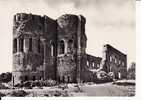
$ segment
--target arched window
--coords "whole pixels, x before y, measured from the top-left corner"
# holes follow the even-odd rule
[[[95,64],[94,61],[92,66],[95,67]]]
[[[112,62],[112,56],[110,56],[110,62]]]
[[[61,40],[60,43],[60,48],[59,52],[60,54],[64,54],[65,49],[64,51],[65,48],[65,45],[63,40]]]
[[[121,60],[119,60],[119,66],[121,64]]]
[[[15,54],[17,51],[17,39],[14,39],[13,44],[13,48]]]
[[[20,51],[23,52],[23,48],[24,42],[23,40],[25,39],[21,38],[20,41]]]
[[[122,64],[123,67],[125,65],[123,61]]]
[[[87,61],[87,66],[89,66],[89,61]]]
[[[51,42],[51,56],[54,57],[55,55],[55,46],[54,42]]]
[[[97,64],[98,69],[100,66],[100,64]]]
[[[70,39],[68,42],[68,53],[71,53],[73,48],[73,40]]]
[[[29,41],[29,51],[32,51],[32,38],[30,38]]]
[[[115,58],[115,63],[117,63],[117,58]]]

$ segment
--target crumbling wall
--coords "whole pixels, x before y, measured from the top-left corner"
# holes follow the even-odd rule
[[[79,15],[80,16],[70,14],[66,14],[61,16],[57,19],[58,26],[57,27],[58,50],[57,63],[58,80],[63,81],[64,81],[64,79],[68,80],[66,81],[67,83],[69,79],[70,82],[78,82],[79,79],[80,81],[81,67],[84,67],[83,66],[82,58],[81,56],[85,55],[86,43],[87,37],[86,39],[85,30],[85,18],[83,16]],[[81,65],[82,63],[82,66]]]
[[[56,76],[57,64],[57,24],[56,20],[54,20],[48,17],[49,16],[44,16],[44,38],[46,39],[44,45],[45,45],[45,49],[44,52],[45,50],[44,54],[45,53],[44,57],[45,55],[44,59],[45,58],[44,64],[45,70],[45,79],[51,79],[56,80]]]
[[[87,54],[86,64],[88,65],[86,65],[88,69],[92,70],[95,69],[99,69],[100,67],[101,62],[102,58],[98,57],[97,57],[90,55]]]
[[[107,44],[105,44],[103,50],[104,48],[103,53],[103,62],[102,60],[103,64],[103,69],[107,72],[114,72],[114,78],[119,79],[121,79],[126,78],[127,74],[127,58],[126,54],[123,53],[111,46]]]
[[[57,64],[57,69],[58,79],[59,81],[72,82],[76,82],[76,58],[77,42],[77,27],[78,19],[76,15],[72,15],[66,14],[67,15],[63,15],[57,19],[58,26],[57,27],[57,31],[58,47]]]
[[[76,82],[87,81],[85,82],[91,81],[95,78],[93,70],[101,69],[107,72],[114,72],[116,78],[126,78],[127,70],[127,59],[126,55],[109,45],[105,45],[103,52],[103,58],[97,57],[90,55],[86,54],[87,38],[85,32],[85,27],[86,19],[82,15],[78,15],[66,14],[61,16],[56,20],[51,19],[47,16],[43,16],[21,13],[19,13],[14,16],[13,35],[13,79],[13,83],[21,82],[23,81],[30,80],[43,79],[47,80],[48,79],[52,79],[57,80],[61,82]]]
[[[20,77],[24,77],[26,76],[28,80],[39,79],[38,76],[38,75],[42,77],[42,79],[45,78],[54,78],[55,76],[55,67],[56,61],[55,57],[56,53],[56,36],[56,21],[51,19],[48,17],[44,16],[44,17],[36,15],[20,13],[19,13],[14,16],[13,36],[13,83],[15,79],[16,83],[19,79],[20,83],[22,81],[26,81],[25,78],[18,78]],[[51,43],[54,43],[54,57],[51,56]],[[30,72],[30,74],[25,72]],[[48,51],[46,54],[45,51]],[[24,72],[26,73],[21,73]],[[45,74],[40,74],[43,73]],[[36,72],[36,76],[35,74]]]
[[[94,72],[93,74],[94,70],[95,70],[95,71],[100,68],[100,66],[102,58],[93,56],[88,54],[84,54],[86,55],[82,56],[82,62],[81,66],[83,66],[81,70],[81,81],[84,82],[93,82],[96,77]]]

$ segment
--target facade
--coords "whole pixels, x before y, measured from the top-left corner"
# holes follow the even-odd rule
[[[103,59],[102,57],[103,68],[107,73],[109,72],[113,72],[114,74],[114,78],[117,79],[122,79],[127,77],[127,55],[121,52],[110,45],[109,44],[105,44],[107,45],[104,45],[103,50]]]
[[[101,64],[101,62],[102,58],[100,57],[96,57],[88,54],[84,55],[86,56],[86,59],[82,62],[86,62],[85,63],[81,70],[81,81],[84,82],[93,82],[95,79],[95,74],[93,72],[94,70],[98,70],[100,68]]]
[[[56,80],[59,82],[72,82],[91,81],[93,78],[91,69],[98,69],[101,63],[102,58],[89,55],[86,53],[87,39],[85,32],[85,26],[86,20],[82,15],[78,15],[66,14],[61,16],[57,19],[56,20],[52,19],[47,16],[43,16],[21,13],[19,13],[14,16],[13,35],[13,65],[12,78],[13,84],[15,84],[30,80],[44,80],[51,79]],[[126,67],[126,62],[125,65]]]

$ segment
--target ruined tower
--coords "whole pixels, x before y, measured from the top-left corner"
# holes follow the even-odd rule
[[[93,73],[95,69],[102,69],[107,72],[114,72],[116,77],[118,73],[121,74],[121,77],[124,78],[126,77],[127,61],[126,55],[119,51],[109,45],[104,45],[103,58],[93,56],[86,53],[87,39],[85,32],[85,28],[86,18],[81,15],[66,14],[59,17],[58,19],[54,20],[45,15],[43,16],[28,14],[23,13],[19,13],[14,16],[13,31],[13,63],[12,80],[13,84],[21,83],[30,80],[46,80],[50,79],[55,80],[59,82],[79,82],[84,81],[82,82],[94,81],[94,73]]]
[[[127,75],[127,55],[123,53],[115,48],[108,44],[107,44],[103,46],[103,56],[102,60],[103,70],[107,72],[107,73],[112,72],[113,72],[115,80],[116,79],[126,79]]]
[[[83,16],[79,15],[79,16],[68,14],[60,16],[57,20],[58,25],[57,28],[58,47],[57,62],[57,71],[58,81],[69,82],[76,82],[80,81],[80,71],[82,66],[81,65],[82,60],[81,56],[85,54],[86,42],[87,39],[85,33],[85,18]]]
[[[56,79],[61,82],[75,82],[80,81],[80,73],[82,65],[79,64],[81,64],[82,56],[83,55],[85,54],[86,42],[87,39],[85,33],[85,18],[82,16],[73,15],[69,14],[63,15],[56,20],[54,20],[46,16],[33,15],[31,14],[19,13],[14,16],[13,35],[13,67],[12,78],[13,84],[19,83],[30,80],[44,80],[51,79],[56,80]]]
[[[51,78],[55,79],[56,61],[55,57],[57,52],[55,48],[56,48],[56,21],[49,18],[50,17],[44,16],[43,17],[36,15],[21,13],[19,13],[14,16],[13,34],[13,67],[12,78],[13,84],[14,84],[30,80],[35,80]],[[50,71],[50,73],[47,72]]]

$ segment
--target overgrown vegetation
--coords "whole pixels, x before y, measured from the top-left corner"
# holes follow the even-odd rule
[[[44,96],[53,96],[57,97],[61,96],[65,97],[69,96],[68,92],[66,91],[57,90],[53,91],[49,91],[48,93],[44,94]]]
[[[69,87],[68,86],[67,84],[60,84],[59,83],[58,88],[61,88],[63,90]]]
[[[32,89],[32,87],[37,87],[35,86],[40,87],[44,86],[48,87],[57,85],[57,82],[54,80],[47,80],[43,81],[39,80],[37,81],[28,81],[21,83],[15,85],[15,87],[28,87],[26,88]]]
[[[7,83],[11,81],[12,77],[12,73],[11,72],[7,72],[5,73],[1,73],[0,76],[0,82],[3,83]]]
[[[112,76],[109,75],[111,74],[105,73],[107,72],[100,70],[102,71],[98,71],[96,74],[96,77],[94,81],[96,83],[101,83],[112,82],[113,80]]]
[[[7,96],[5,94],[0,92],[0,97],[2,97]]]
[[[10,89],[4,85],[5,84],[0,83],[0,89]]]
[[[127,79],[134,79],[134,81],[136,76],[135,72],[135,68],[136,66],[135,62],[132,62],[129,68],[128,67],[127,75]]]
[[[29,94],[30,93],[28,93],[23,90],[17,90],[13,91],[7,94],[7,95],[17,97],[23,97]]]
[[[78,93],[79,92],[83,92],[83,91],[80,86],[81,85],[77,84],[73,87],[77,87],[74,89],[74,92]]]

